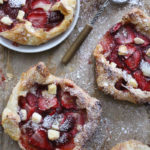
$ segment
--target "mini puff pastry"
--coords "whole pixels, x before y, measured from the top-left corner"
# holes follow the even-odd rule
[[[146,145],[145,145],[142,143],[138,141],[132,140],[131,140],[118,144],[111,149],[112,150],[150,150],[150,148]]]
[[[70,147],[70,149],[77,150],[81,149],[85,143],[94,132],[100,121],[101,107],[99,100],[91,97],[80,88],[71,81],[67,79],[62,79],[54,76],[49,73],[48,68],[43,64],[45,63],[40,62],[35,66],[31,68],[26,72],[22,74],[21,79],[13,90],[6,107],[3,112],[2,117],[2,125],[6,133],[14,140],[18,141],[20,146],[24,150],[37,150],[41,149],[52,150],[57,148],[61,149]]]
[[[135,8],[125,15],[120,22],[113,26],[101,39],[94,51],[94,55],[96,62],[96,78],[99,89],[119,100],[123,100],[128,101],[134,103],[145,103],[150,101],[150,80],[149,82],[150,76],[150,48],[150,18],[143,12],[139,9]]]
[[[76,7],[76,0],[50,0],[52,1],[44,0],[33,0],[25,1],[25,4],[21,4],[21,6],[20,7],[13,4],[12,6],[12,1],[17,2],[14,0],[7,0],[9,1],[4,1],[0,6],[2,6],[3,10],[1,10],[3,15],[1,16],[0,17],[0,36],[1,36],[14,42],[24,45],[39,45],[46,42],[51,39],[59,35],[68,29],[73,20]],[[19,0],[20,3],[21,0]]]

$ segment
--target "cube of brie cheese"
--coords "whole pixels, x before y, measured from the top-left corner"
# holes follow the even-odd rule
[[[42,117],[39,113],[35,112],[32,114],[32,121],[38,124],[39,123],[41,122],[42,118]]]
[[[0,0],[0,4],[3,4],[3,0]]]
[[[135,88],[139,87],[138,86],[138,85],[137,81],[133,78],[131,78],[128,82],[129,85]]]
[[[60,132],[55,130],[49,129],[48,132],[48,139],[52,141],[57,140],[60,136]]]
[[[48,85],[48,93],[51,94],[55,95],[57,92],[57,88],[55,84],[52,84]]]
[[[144,44],[144,40],[138,37],[136,37],[135,39],[134,37],[134,42],[135,44],[139,44],[140,46],[140,44]]]
[[[25,121],[27,118],[27,111],[24,109],[22,109],[20,110],[21,120]]]
[[[118,55],[127,55],[128,54],[128,50],[126,46],[125,45],[121,45],[118,50]]]
[[[24,11],[20,10],[19,11],[17,17],[18,20],[22,21],[24,17],[25,13]]]
[[[8,15],[3,17],[2,17],[0,21],[1,22],[6,25],[10,25],[14,22],[13,21]]]
[[[146,51],[146,55],[150,57],[150,48]]]

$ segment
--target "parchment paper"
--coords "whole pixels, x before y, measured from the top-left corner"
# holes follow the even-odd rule
[[[123,15],[127,12],[133,7],[139,7],[150,15],[150,0],[141,0],[139,3],[138,0],[131,0],[129,5],[121,6],[117,6],[111,5],[105,9],[101,16],[95,25],[93,30],[69,64],[67,66],[63,66],[60,61],[64,54],[78,34],[84,26],[84,25],[90,21],[96,12],[100,5],[101,0],[81,0],[81,10],[79,19],[78,23],[75,28],[71,35],[63,43],[56,47],[48,51],[42,53],[32,54],[26,54],[14,52],[5,48],[0,47],[0,67],[6,79],[5,82],[0,83],[0,115],[6,104],[10,94],[13,88],[17,82],[22,72],[27,70],[31,66],[35,64],[40,61],[45,62],[50,69],[53,74],[61,77],[65,77],[71,79],[78,85],[88,92],[90,95],[95,97],[101,101],[103,109],[102,117],[101,118],[101,122],[96,132],[91,139],[87,142],[86,147],[87,150],[109,150],[113,146],[118,143],[126,140],[133,139],[139,140],[146,144],[150,144],[150,106],[146,105],[137,105],[131,104],[127,102],[122,102],[115,100],[111,97],[107,95],[105,95],[97,89],[97,86],[95,81],[94,66],[94,62],[92,54],[93,50],[101,37],[112,25],[120,20]],[[17,143],[12,141],[9,136],[4,133],[2,128],[0,126],[0,150],[19,150],[19,147]],[[13,77],[10,77],[9,73],[13,74]]]

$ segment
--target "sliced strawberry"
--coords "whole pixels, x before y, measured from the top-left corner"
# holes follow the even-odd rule
[[[126,64],[129,68],[130,69],[133,71],[137,69],[140,63],[141,59],[141,52],[138,50],[135,52],[126,60],[125,61]]]
[[[118,52],[115,48],[110,55],[109,57],[108,57],[110,62],[115,62],[119,68],[124,68],[125,66],[123,62],[122,62],[120,57],[119,59]]]
[[[112,51],[111,50],[115,48],[115,42],[113,37],[108,31],[104,36],[102,40],[100,42],[101,46],[102,44],[103,49],[103,53],[108,52],[108,53]]]
[[[130,57],[137,49],[138,48],[134,45],[132,44],[128,44],[124,46],[128,47],[127,48],[128,52],[127,56],[126,54],[125,57],[126,59]]]
[[[36,99],[38,99],[34,94],[30,93],[28,93],[26,97],[26,99],[28,103],[31,107],[36,107],[38,102],[38,100]]]
[[[59,23],[60,22],[64,19],[64,15],[59,11],[51,11],[50,13],[49,11],[48,18],[48,23]]]
[[[124,27],[123,27],[118,31],[114,37],[117,43],[120,44],[127,44],[135,42],[134,41],[135,35],[133,30],[129,25]]]
[[[69,140],[69,143],[59,147],[61,148],[59,149],[64,150],[72,150],[75,146],[73,138],[70,142]]]
[[[25,109],[26,109],[27,113],[27,120],[29,120],[29,119],[35,111],[37,109],[35,107],[31,107],[30,105],[26,103],[24,107],[22,108]]]
[[[53,147],[49,140],[48,140],[46,131],[42,129],[38,129],[32,136],[29,140],[29,143],[32,145],[36,146],[38,148],[46,150],[52,150],[53,148]]]
[[[33,0],[31,4],[31,9],[41,8],[39,7],[46,4],[50,4],[50,0]]]
[[[19,100],[18,102],[20,107],[23,108],[24,108],[27,102],[25,97],[21,96],[20,95]]]
[[[40,28],[44,28],[47,22],[47,17],[46,12],[45,12],[40,9],[37,9],[33,11],[28,15],[27,19],[31,22],[33,23],[31,24],[35,27]]]
[[[47,110],[51,108],[57,108],[58,104],[58,101],[56,97],[51,99],[49,99],[41,97],[41,98],[38,99],[38,103],[39,109],[43,111]]]
[[[148,90],[149,91],[150,90],[149,86],[150,84],[148,83],[143,75],[143,73],[139,70],[137,70],[137,71],[133,73],[133,77],[135,78],[138,83],[139,88],[141,88],[143,90]]]
[[[118,22],[120,23],[115,24],[110,30],[110,33],[113,34],[115,33],[121,28],[122,24],[123,23]]]
[[[72,109],[73,107],[75,110],[76,106],[76,97],[71,96],[68,92],[64,92],[66,93],[62,93],[61,104],[64,108],[68,109]]]
[[[72,137],[72,135],[68,133],[62,133],[62,134],[59,139],[55,141],[55,142],[57,146],[61,146],[66,144],[69,143],[69,142]]]
[[[70,131],[73,127],[75,122],[74,118],[70,115],[68,115],[66,119],[63,123],[62,125],[61,123],[60,130],[60,131],[65,132]]]

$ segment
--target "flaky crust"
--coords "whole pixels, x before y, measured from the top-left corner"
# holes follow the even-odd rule
[[[132,140],[131,140],[121,143],[118,144],[111,149],[112,150],[150,150],[150,147],[146,146],[148,145],[145,145],[138,141]]]
[[[99,89],[104,91],[107,94],[113,95],[115,99],[128,101],[134,103],[143,103],[150,102],[150,92],[144,91],[143,91],[140,89],[136,89],[131,86],[125,86],[128,90],[128,92],[123,92],[125,91],[118,90],[115,88],[115,84],[118,80],[122,78],[127,82],[133,77],[121,69],[117,68],[110,64],[110,62],[106,60],[106,57],[102,54],[103,48],[101,44],[98,44],[95,49],[94,51],[94,55],[96,62],[96,78]],[[144,13],[140,10],[135,8],[136,9],[134,9],[122,18],[121,23],[123,24],[127,23],[131,23],[135,25],[137,31],[138,31],[150,37],[150,17],[149,17]],[[105,37],[108,36],[105,34],[103,38],[101,40],[105,41]]]
[[[64,19],[61,24],[53,28],[49,31],[48,32],[43,30],[44,29],[38,29],[33,27],[31,22],[24,20],[24,23],[19,23],[10,30],[4,31],[6,32],[1,32],[0,35],[1,36],[5,38],[23,45],[39,45],[46,42],[51,39],[59,35],[65,31],[66,31],[72,22],[73,19],[76,6],[76,0],[60,0],[60,1],[54,4],[51,9],[52,11],[59,10],[64,15]]]
[[[86,124],[83,127],[82,131],[78,133],[74,139],[75,145],[77,146],[73,149],[76,150],[81,149],[85,142],[94,131],[98,125],[99,123],[101,110],[101,106],[99,100],[96,99],[91,97],[75,84],[71,81],[67,79],[64,79],[58,78],[50,74],[47,67],[43,64],[45,63],[40,62],[35,66],[31,68],[26,72],[22,74],[20,81],[18,82],[16,86],[13,90],[7,105],[3,112],[2,117],[2,124],[6,133],[13,139],[19,142],[20,148],[24,149],[19,140],[21,135],[21,133],[19,127],[20,117],[17,112],[18,110],[18,97],[21,95],[25,95],[34,84],[34,83],[45,84],[55,83],[59,84],[62,88],[62,90],[70,92],[71,95],[76,96],[77,96],[78,100],[77,98],[76,102],[79,109],[86,109],[88,120]]]

